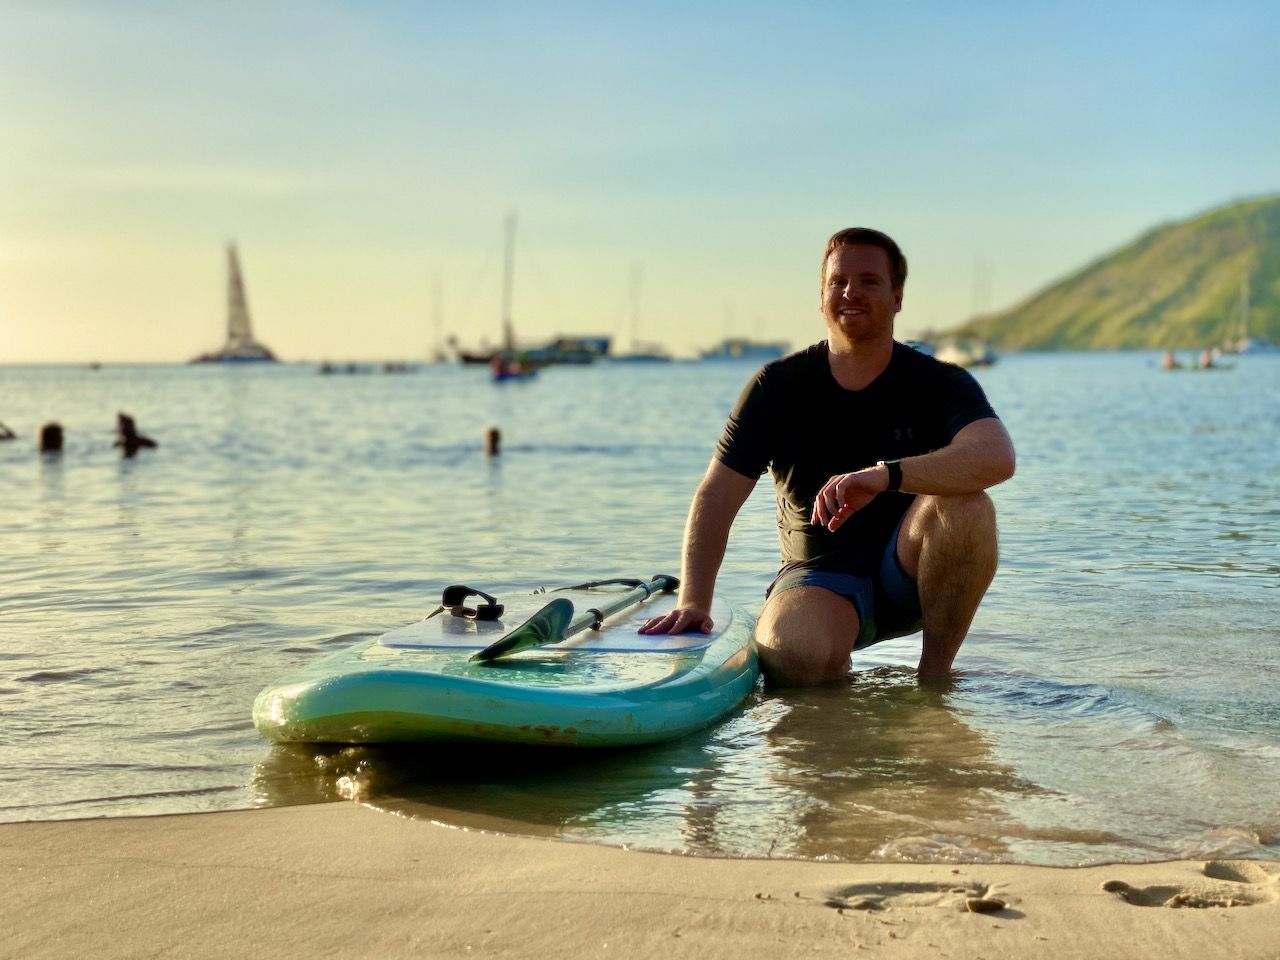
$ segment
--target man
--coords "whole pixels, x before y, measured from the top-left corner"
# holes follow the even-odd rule
[[[763,367],[743,391],[691,505],[684,538],[682,583],[677,608],[642,625],[641,633],[711,631],[710,605],[732,522],[766,467],[775,479],[783,565],[771,588],[755,634],[763,671],[778,686],[814,685],[845,677],[852,650],[924,629],[918,676],[923,683],[945,680],[997,566],[995,509],[984,490],[1013,476],[1015,457],[1011,439],[975,380],[961,368],[940,362],[893,340],[893,321],[901,306],[908,265],[894,240],[879,231],[853,227],[833,235],[824,253],[820,301],[829,339]]]
[[[126,458],[133,458],[140,448],[155,448],[159,445],[151,438],[138,434],[134,418],[120,411],[117,418],[117,438],[113,446],[122,448],[122,455]]]

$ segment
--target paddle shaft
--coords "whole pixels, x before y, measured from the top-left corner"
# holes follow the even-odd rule
[[[638,586],[624,594],[616,596],[609,602],[575,613],[569,624],[565,629],[561,639],[566,639],[586,629],[594,627],[609,617],[630,607],[642,603],[654,594],[670,589],[674,582],[673,578],[663,575],[658,575],[647,584]]]
[[[659,574],[646,583],[637,584],[633,589],[606,602],[578,613],[568,599],[563,597],[553,599],[526,622],[470,657],[472,662],[488,662],[527,649],[558,643],[573,635],[591,627],[597,626],[610,616],[646,600],[656,592],[670,591],[676,588],[678,581],[671,576]]]

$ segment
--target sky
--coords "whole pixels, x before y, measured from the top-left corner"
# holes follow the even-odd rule
[[[876,226],[897,238],[911,265],[897,333],[905,338],[1009,306],[1154,227],[1239,199],[1280,193],[1280,7],[1274,2],[927,2],[912,0],[765,3],[441,2],[0,2],[0,362],[182,362],[226,339],[226,243],[238,244],[255,334],[285,360],[422,360],[449,334],[469,346],[499,339],[505,218],[516,215],[512,320],[527,342],[559,334],[612,334],[623,350],[638,336],[686,355],[731,335],[783,340],[798,347],[824,336],[817,298],[820,253],[830,233],[850,225]]]

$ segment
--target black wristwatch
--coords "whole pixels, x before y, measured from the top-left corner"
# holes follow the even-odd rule
[[[885,466],[888,472],[888,485],[885,492],[892,492],[901,490],[902,480],[901,460],[889,460],[887,461],[881,461],[876,465],[881,465]]]

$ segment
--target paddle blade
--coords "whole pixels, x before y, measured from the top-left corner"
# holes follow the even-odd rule
[[[523,624],[470,657],[470,661],[488,661],[535,647],[558,642],[564,638],[564,634],[573,616],[574,610],[572,602],[566,598],[557,598],[549,603]]]

